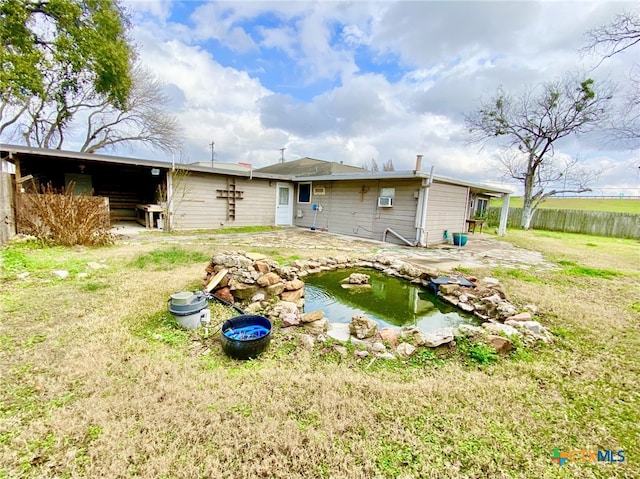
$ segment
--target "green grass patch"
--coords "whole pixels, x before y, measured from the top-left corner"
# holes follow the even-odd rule
[[[454,271],[464,274],[471,274],[473,273],[473,269],[461,266],[462,265],[459,265],[454,268]]]
[[[144,319],[133,324],[132,331],[134,334],[142,338],[167,344],[173,346],[186,346],[190,341],[192,336],[192,332],[186,330],[181,327],[167,310],[162,310],[151,315]]]
[[[130,266],[141,269],[162,270],[169,270],[182,265],[186,265],[197,262],[205,262],[209,260],[209,256],[200,252],[191,252],[174,246],[156,250],[149,253],[138,255],[130,262]]]
[[[640,214],[640,200],[636,199],[609,199],[587,198],[572,198],[552,197],[544,201],[540,207],[543,209],[555,209],[578,210],[596,211],[621,213]],[[517,208],[522,208],[523,204],[523,197],[512,197],[510,200],[510,207]],[[492,199],[490,203],[490,207],[502,207],[502,199]]]
[[[0,250],[0,255],[2,266],[2,271],[1,276],[3,280],[13,280],[21,273],[29,273],[37,278],[50,277],[53,270],[67,270],[71,275],[86,271],[86,261],[76,258],[68,258],[70,249],[62,247],[51,247],[43,246],[39,243],[26,242],[24,243],[17,243],[9,245]]]
[[[101,290],[110,288],[112,286],[108,283],[95,281],[88,281],[90,282],[83,283],[82,288],[83,289],[88,292],[93,292]]]
[[[595,268],[588,267],[579,265],[572,261],[566,260],[561,260],[557,263],[565,267],[562,271],[563,274],[575,277],[586,277],[610,279],[624,275],[622,273],[614,270]]]
[[[250,404],[246,403],[240,403],[242,404],[237,404],[229,407],[228,410],[231,413],[235,413],[245,418],[249,418],[252,414],[252,408]]]
[[[257,252],[264,254],[281,265],[287,265],[293,262],[293,261],[305,259],[300,256],[295,254],[291,255],[283,254],[283,250],[279,249],[274,249],[270,250],[252,251]]]
[[[436,355],[432,350],[425,348],[420,348],[414,355],[409,358],[408,362],[409,366],[422,368],[429,367],[436,367],[443,364],[444,360]]]
[[[461,356],[467,363],[471,363],[479,365],[488,365],[497,361],[498,361],[499,357],[495,349],[480,341],[471,341],[467,338],[458,338],[456,341],[456,345]]]
[[[87,429],[86,437],[88,442],[90,442],[96,440],[103,432],[103,427],[98,425],[90,424]]]
[[[2,399],[0,402],[0,419],[10,418],[14,421],[21,423],[26,423],[33,419],[42,415],[43,411],[41,407],[40,394],[38,390],[33,386],[28,384],[18,384],[17,382],[13,384],[3,385]],[[20,374],[15,375],[19,378]]]
[[[375,454],[375,462],[377,470],[381,473],[383,477],[389,478],[408,477],[415,477],[406,475],[410,472],[416,472],[420,464],[420,456],[411,445],[401,443],[395,440],[381,441],[378,449]]]
[[[495,268],[492,274],[499,279],[510,278],[515,279],[529,283],[540,284],[546,284],[547,280],[541,276],[530,271],[521,269],[503,268]]]
[[[27,339],[24,343],[25,348],[26,347],[30,347],[43,342],[47,339],[47,335],[45,334],[37,334],[29,337]]]

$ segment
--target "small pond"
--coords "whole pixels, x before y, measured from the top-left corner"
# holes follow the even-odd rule
[[[330,322],[349,323],[354,315],[360,313],[378,322],[380,327],[393,326],[417,325],[424,331],[430,331],[445,327],[454,327],[460,324],[480,324],[476,317],[466,314],[441,300],[426,288],[403,279],[388,276],[376,270],[368,269],[354,269],[350,270],[338,270],[305,276],[305,311],[309,312],[319,310],[323,311]],[[343,289],[340,282],[354,272],[370,275],[370,288],[361,288]]]

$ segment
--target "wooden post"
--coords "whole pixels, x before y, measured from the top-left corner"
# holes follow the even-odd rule
[[[22,177],[21,173],[20,160],[18,156],[16,155],[14,159],[15,173],[16,197],[21,194],[22,183],[21,179]]]

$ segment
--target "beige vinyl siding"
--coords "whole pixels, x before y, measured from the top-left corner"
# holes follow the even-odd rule
[[[415,216],[417,201],[414,196],[414,192],[419,190],[420,181],[386,181],[370,180],[364,181],[313,182],[311,187],[325,186],[325,195],[319,196],[312,194],[310,204],[297,203],[297,189],[294,214],[295,226],[310,227],[315,223],[317,229],[325,227],[331,232],[353,236],[381,240],[385,229],[390,228],[411,241],[415,240]],[[381,188],[395,188],[394,206],[390,208],[377,207]],[[312,208],[314,203],[322,205],[322,211],[315,214]],[[394,242],[401,242],[389,235],[388,240]],[[298,211],[302,212],[302,217],[298,216]]]
[[[318,229],[323,228],[328,228],[328,223],[331,216],[331,211],[335,208],[332,202],[332,183],[326,182],[314,182],[311,186],[312,193],[310,203],[298,203],[298,186],[295,190],[294,205],[294,226],[309,228],[313,225],[315,220],[315,225]],[[325,195],[313,195],[313,188],[317,186],[323,186],[325,189]],[[317,216],[313,208],[313,204],[318,204],[322,206],[322,211],[318,211]],[[303,215],[299,217],[299,211]]]
[[[334,233],[372,238],[373,232],[373,216],[375,212],[375,204],[374,197],[377,190],[375,181],[362,181],[354,182],[343,181],[339,182],[314,182],[311,186],[325,186],[325,196],[312,195],[310,204],[301,204],[297,202],[297,189],[295,203],[294,220],[295,226],[310,227],[315,221],[315,225],[318,229],[325,228]],[[322,205],[322,211],[316,215],[312,208],[313,203]],[[299,209],[302,213],[302,219],[296,215]],[[361,200],[361,192],[363,187],[365,191]]]
[[[415,195],[420,189],[421,181],[411,180],[405,181],[380,181],[378,187],[378,191],[376,195],[375,202],[376,211],[374,223],[374,232],[373,239],[379,240],[383,239],[384,231],[388,228],[405,238],[413,244],[416,237],[415,219],[418,201]],[[395,188],[395,194],[392,207],[378,207],[377,202],[383,188]],[[406,244],[394,236],[387,234],[386,240],[393,243],[402,244]]]
[[[227,219],[227,199],[217,198],[218,189],[227,190],[227,176],[192,173],[184,180],[184,185],[176,185],[175,201],[174,228],[186,230],[191,229],[207,229],[234,226],[271,226],[275,224],[276,193],[275,181],[269,186],[269,180],[240,178],[235,177],[236,191],[243,191],[242,199],[236,199],[235,221]]]
[[[443,242],[443,234],[446,229],[450,235],[455,232],[460,232],[464,231],[465,225],[468,191],[468,187],[434,182],[430,187],[427,210],[426,229],[428,235],[427,240],[428,244],[431,244]]]
[[[352,182],[342,181],[332,183],[331,210],[328,217],[328,226],[330,232],[366,238],[373,238],[375,206],[377,199],[377,181],[360,181]]]

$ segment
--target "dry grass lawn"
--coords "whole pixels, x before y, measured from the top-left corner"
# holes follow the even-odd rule
[[[218,338],[178,329],[166,312],[166,300],[173,291],[197,288],[211,253],[239,249],[265,252],[279,261],[374,249],[376,244],[361,242],[291,245],[286,249],[259,234],[231,235],[194,238],[170,237],[171,246],[157,240],[104,248],[44,249],[12,246],[3,250],[3,285],[0,297],[0,478],[429,478],[595,478],[606,477],[635,478],[640,476],[640,250],[639,242],[571,235],[513,232],[508,240],[543,252],[563,270],[536,274],[501,270],[479,270],[472,273],[498,275],[517,304],[535,303],[541,308],[541,321],[558,335],[555,344],[530,350],[522,349],[489,365],[479,365],[457,350],[428,352],[409,362],[358,361],[351,355],[344,359],[327,344],[310,352],[296,346],[295,336],[277,331],[268,351],[259,360],[244,362],[229,360],[221,352]],[[554,449],[624,450],[624,463],[568,463],[561,467],[549,461]],[[217,304],[211,306],[217,320],[234,315]],[[73,273],[65,280],[55,279],[51,271],[64,268]],[[103,260],[107,268],[93,270],[86,263]],[[30,271],[28,278],[18,279],[17,273]],[[88,278],[76,278],[78,272],[88,272]]]

